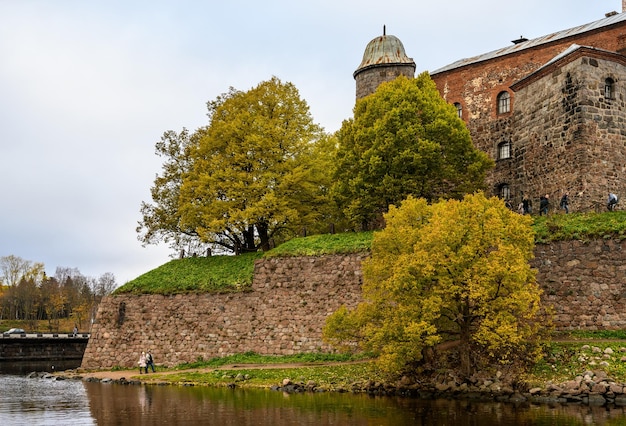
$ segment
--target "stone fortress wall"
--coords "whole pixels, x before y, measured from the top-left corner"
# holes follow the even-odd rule
[[[158,365],[172,366],[185,362],[252,351],[262,354],[283,355],[306,352],[331,351],[330,347],[322,342],[321,335],[326,317],[342,305],[354,308],[361,300],[361,263],[367,254],[262,259],[256,261],[252,290],[244,293],[175,295],[123,295],[106,297],[101,303],[82,362],[82,368],[136,367],[140,351],[151,350]],[[538,271],[538,281],[544,289],[543,301],[554,306],[556,329],[626,329],[626,241],[595,240],[590,242],[566,241],[536,246],[534,264]]]

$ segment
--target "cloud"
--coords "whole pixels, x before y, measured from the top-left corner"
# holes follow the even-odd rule
[[[604,13],[621,6],[615,1],[527,1],[522,8],[518,4],[493,0],[425,2],[363,0],[302,2],[286,1],[177,2],[163,1],[125,1],[89,2],[32,0],[0,3],[0,192],[0,256],[14,255],[45,264],[49,275],[59,266],[77,268],[88,277],[113,272],[121,284],[169,260],[167,247],[142,248],[135,232],[141,201],[150,201],[149,189],[162,164],[154,154],[154,145],[165,130],[195,129],[207,123],[206,102],[233,87],[246,90],[274,76],[294,83],[310,106],[312,117],[329,131],[336,131],[352,113],[355,85],[352,74],[360,62],[366,44],[387,26],[387,33],[398,36],[417,65],[417,71],[433,70],[459,59],[506,46],[521,34],[532,38],[602,18]]]

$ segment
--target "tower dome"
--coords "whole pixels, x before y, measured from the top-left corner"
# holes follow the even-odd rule
[[[383,27],[383,35],[375,38],[367,44],[361,63],[353,75],[356,81],[356,98],[359,99],[374,92],[381,83],[392,80],[401,75],[413,78],[415,73],[416,65],[414,61],[406,55],[404,47],[401,41],[396,37],[392,35],[386,35],[385,27]]]

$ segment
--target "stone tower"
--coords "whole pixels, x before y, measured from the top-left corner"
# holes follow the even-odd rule
[[[415,73],[416,65],[412,58],[407,57],[403,44],[397,37],[390,35],[386,35],[385,27],[383,27],[383,35],[371,40],[366,47],[361,63],[353,75],[356,81],[356,98],[360,99],[374,92],[381,83],[393,80],[398,76],[403,75],[413,79]]]

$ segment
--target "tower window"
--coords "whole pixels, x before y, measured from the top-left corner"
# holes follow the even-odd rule
[[[498,144],[497,151],[498,156],[496,157],[499,159],[507,159],[511,157],[511,144],[509,141],[505,141]]]
[[[502,114],[510,112],[510,95],[507,91],[503,91],[498,94],[497,99],[497,112],[498,114]]]
[[[604,94],[605,98],[610,99],[614,99],[615,97],[615,84],[613,79],[611,78],[606,78],[605,81],[604,90]]]
[[[455,101],[454,105],[456,109],[457,113],[457,116],[462,119],[462,105],[460,103],[456,102]]]

